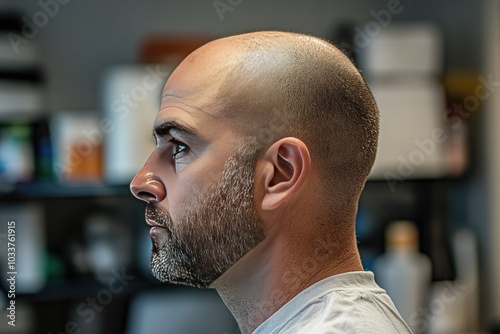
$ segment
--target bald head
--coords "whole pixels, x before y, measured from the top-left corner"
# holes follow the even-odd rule
[[[211,97],[204,106],[214,114],[228,120],[241,137],[256,137],[263,150],[277,140],[289,136],[298,138],[306,144],[311,154],[312,165],[324,181],[322,196],[343,205],[356,202],[375,159],[378,137],[378,110],[372,95],[360,73],[349,59],[338,49],[330,43],[312,36],[283,32],[257,32],[220,39],[203,46],[188,57],[179,68],[180,76],[189,71],[191,83],[184,85],[195,92],[201,90]]]

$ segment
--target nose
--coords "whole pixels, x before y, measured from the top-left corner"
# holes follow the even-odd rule
[[[144,167],[133,179],[130,184],[130,189],[133,195],[137,198],[144,201],[149,203],[156,202],[160,202],[164,200],[166,196],[166,190],[165,186],[161,180],[156,176],[152,173],[144,170]]]

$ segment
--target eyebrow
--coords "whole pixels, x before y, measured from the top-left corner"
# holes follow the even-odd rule
[[[164,121],[154,126],[153,135],[155,138],[160,137],[165,137],[163,136],[171,135],[171,131],[175,131],[180,133],[181,135],[198,137],[197,133],[191,128],[176,121]]]

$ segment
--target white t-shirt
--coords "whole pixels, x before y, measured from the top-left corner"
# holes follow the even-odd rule
[[[376,284],[373,273],[360,271],[346,273],[332,276],[317,282],[300,293],[282,307],[258,327],[254,330],[253,334],[286,334],[297,333],[330,334],[345,333],[392,334],[411,333],[411,331],[399,314],[392,301],[385,291]]]

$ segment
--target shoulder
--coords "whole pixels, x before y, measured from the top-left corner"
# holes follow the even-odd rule
[[[295,333],[335,334],[340,333],[365,333],[374,334],[411,333],[399,314],[388,295],[374,282],[372,273],[361,272],[344,274],[321,281],[304,291],[303,294],[311,297],[306,300],[298,298],[292,300],[288,306],[289,313],[286,322],[282,322],[279,327],[275,327],[275,331],[266,331],[266,333],[278,333],[282,334]]]

